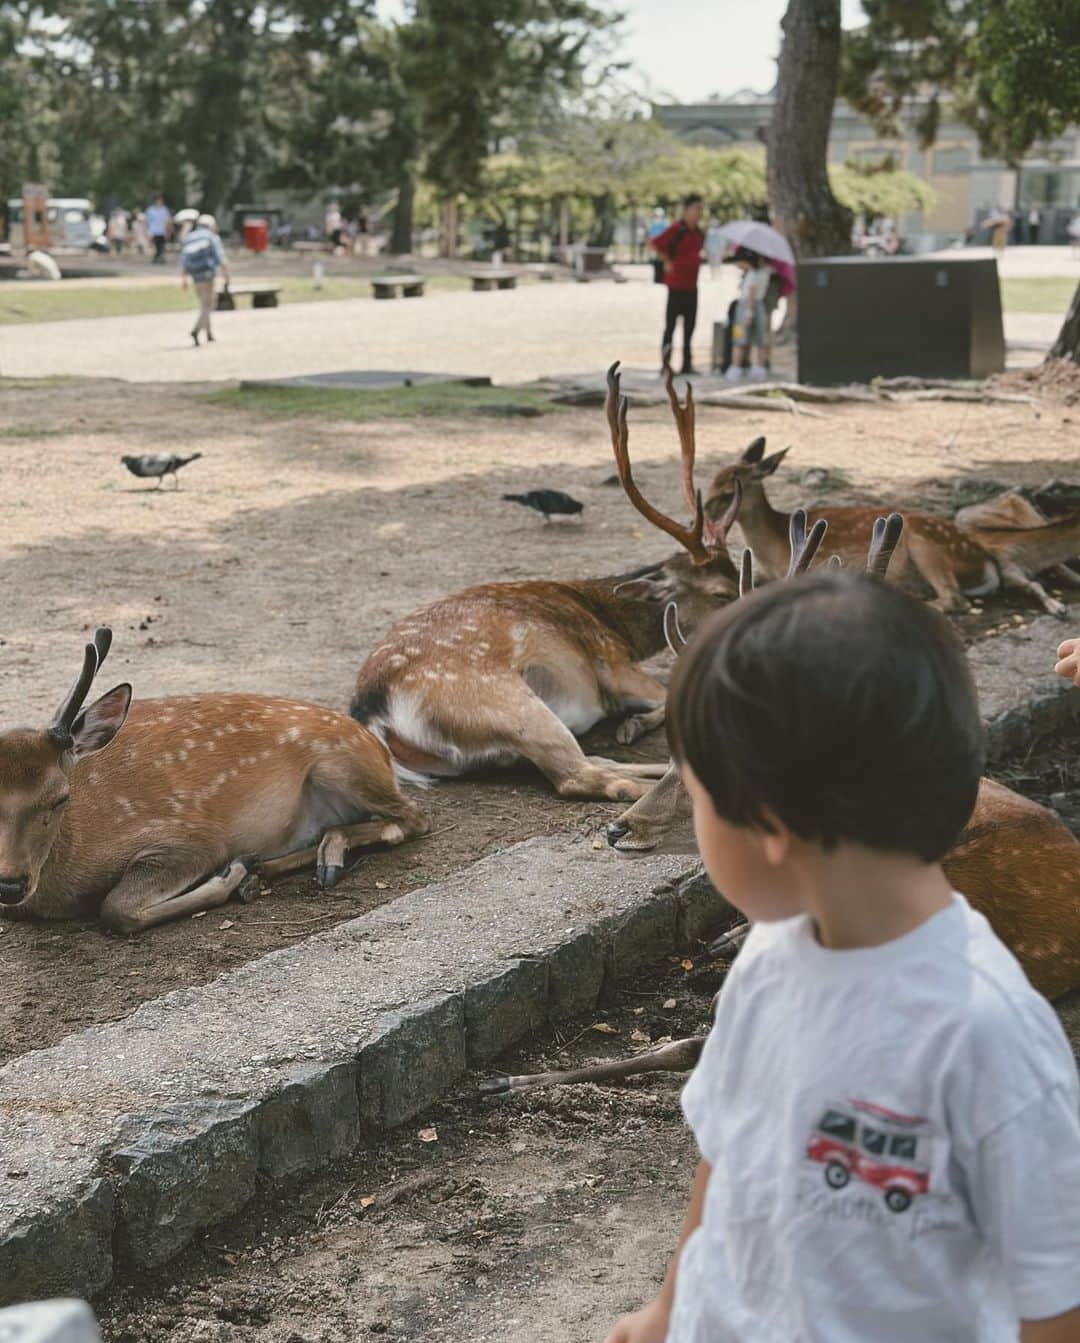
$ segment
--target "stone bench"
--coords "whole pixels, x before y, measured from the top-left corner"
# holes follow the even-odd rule
[[[392,274],[373,277],[371,281],[375,299],[392,299],[397,297],[399,289],[404,297],[416,297],[423,296],[425,291],[425,281],[423,276],[415,274]]]
[[[496,289],[515,289],[517,282],[517,274],[507,271],[487,271],[471,273],[472,290],[476,292]]]
[[[230,311],[236,308],[236,301],[238,297],[251,296],[252,308],[265,308],[278,306],[278,297],[282,287],[271,284],[253,283],[242,285],[230,285],[218,292],[216,299],[216,310],[221,311]]]

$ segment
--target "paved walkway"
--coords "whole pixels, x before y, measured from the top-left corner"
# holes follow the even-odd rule
[[[498,382],[523,381],[543,376],[594,371],[616,359],[647,368],[656,362],[664,292],[637,275],[626,284],[530,284],[512,292],[431,292],[423,299],[382,302],[360,300],[288,305],[268,310],[242,309],[216,317],[217,343],[195,350],[188,339],[189,318],[181,312],[0,327],[0,375],[9,376],[81,375],[143,381],[194,381],[284,377],[349,369],[409,369],[490,376]],[[707,366],[713,321],[724,314],[733,292],[733,275],[703,282],[696,351],[697,363]],[[1006,338],[1029,349],[1048,349],[1061,323],[1057,314],[1010,314],[1006,319]],[[1006,254],[1008,271],[1022,260]]]

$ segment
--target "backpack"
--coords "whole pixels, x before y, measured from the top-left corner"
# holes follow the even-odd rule
[[[204,230],[196,230],[182,244],[180,250],[180,260],[184,269],[193,281],[200,282],[212,279],[218,267],[217,250],[214,239],[210,233]]]

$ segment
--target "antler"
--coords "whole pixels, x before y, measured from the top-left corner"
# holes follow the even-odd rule
[[[619,362],[615,361],[607,372],[608,390],[605,405],[620,482],[624,491],[632,504],[648,521],[669,535],[687,550],[695,564],[701,565],[709,562],[712,557],[703,540],[705,516],[702,496],[699,490],[694,497],[692,505],[694,520],[691,527],[682,526],[652,506],[640,492],[632,477],[628,448],[627,412],[629,403],[620,390]]]
[[[804,509],[797,509],[790,515],[789,526],[790,560],[787,574],[788,578],[805,573],[809,568],[821,544],[827,530],[827,520],[818,518],[808,534],[806,529],[807,515]]]
[[[50,737],[66,745],[71,742],[71,730],[95,677],[111,648],[112,632],[108,627],[100,627],[95,631],[94,642],[85,646],[83,665],[79,675],[47,730]]]
[[[681,451],[681,477],[684,497],[691,511],[695,510],[697,493],[694,481],[696,450],[696,412],[691,383],[687,382],[685,403],[680,403],[675,387],[673,371],[668,367],[665,374],[665,385],[679,436]],[[727,513],[719,522],[714,522],[706,516],[704,524],[704,541],[710,548],[719,549],[725,542],[727,532],[734,521],[739,505],[735,502],[729,521]]]
[[[740,598],[748,595],[753,591],[755,586],[753,568],[753,554],[748,546],[742,551],[739,579],[739,594]]]
[[[902,535],[904,523],[902,515],[894,513],[885,518],[879,518],[875,521],[866,562],[866,573],[882,579],[886,577],[889,564]]]

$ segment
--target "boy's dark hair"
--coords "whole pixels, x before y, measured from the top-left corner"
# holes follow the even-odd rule
[[[877,850],[915,854],[927,863],[939,860],[955,842],[973,810],[984,759],[983,736],[975,692],[962,647],[942,616],[894,587],[863,575],[824,573],[773,584],[709,617],[676,665],[668,696],[668,737],[674,757],[690,766],[721,816],[731,824],[767,829],[769,813],[802,838],[829,848],[846,839]]]
[[[690,193],[683,198],[682,207],[684,210],[690,206],[695,204],[699,204],[703,203],[703,197],[697,193]]]

